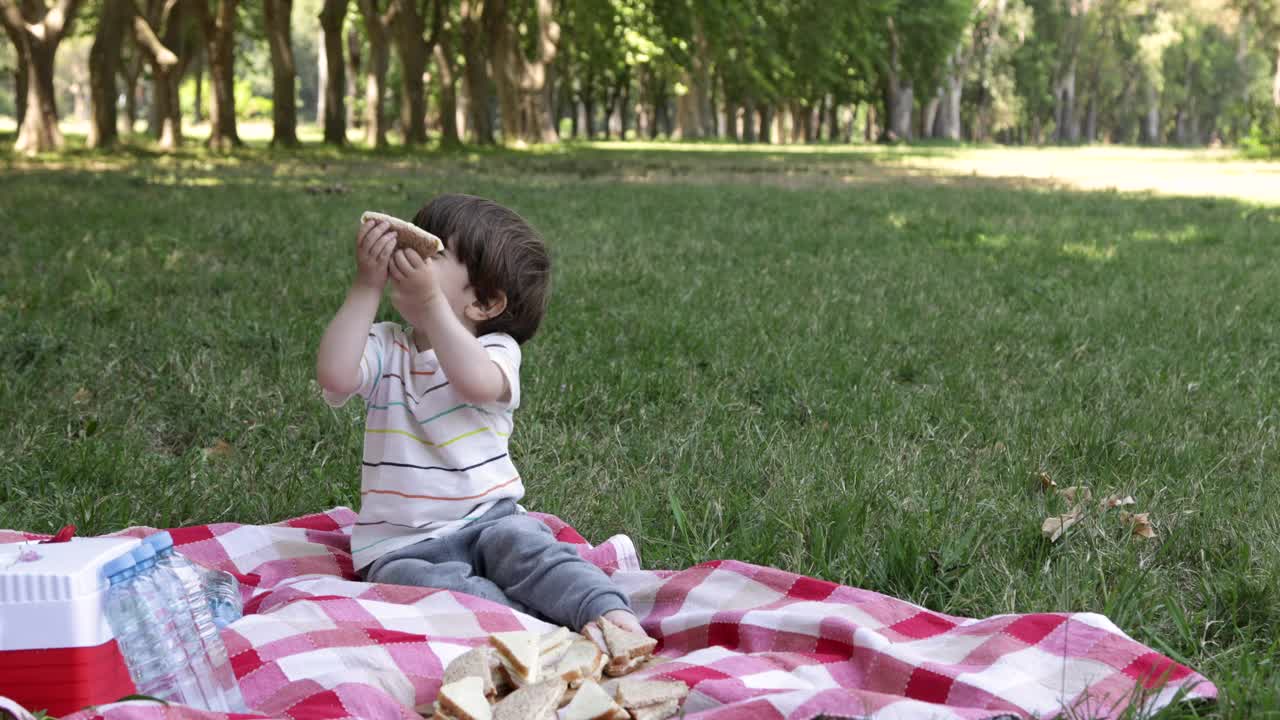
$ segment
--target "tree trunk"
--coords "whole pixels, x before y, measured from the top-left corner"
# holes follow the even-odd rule
[[[365,109],[366,141],[368,145],[377,148],[387,147],[385,111],[383,107],[386,91],[386,78],[389,62],[389,45],[386,33],[386,26],[378,3],[374,0],[359,0],[358,4],[360,9],[369,43],[369,56],[366,68],[366,105]]]
[[[827,119],[828,139],[830,142],[835,143],[839,141],[841,137],[841,131],[839,117],[840,113],[839,108],[839,104],[833,97],[827,107],[827,111],[828,115]]]
[[[174,68],[153,68],[152,127],[160,148],[166,150],[176,149],[182,144],[183,136],[182,132],[178,74]]]
[[[1141,143],[1148,145],[1157,145],[1161,144],[1159,95],[1153,82],[1147,79],[1144,83],[1145,106],[1141,127]]]
[[[714,112],[709,99],[711,80],[708,59],[710,54],[700,16],[694,13],[694,45],[690,63],[689,82],[689,101],[693,107],[692,119],[697,129],[697,137],[702,138],[711,137],[715,135]]]
[[[57,46],[69,31],[83,0],[59,0],[51,9],[43,2],[23,2],[21,9],[10,0],[0,0],[0,21],[13,43],[19,59],[19,67],[26,70],[24,80],[16,84],[25,99],[17,104],[21,109],[19,130],[14,148],[17,152],[28,155],[60,149],[64,141],[59,129],[54,82],[54,69]]]
[[[491,145],[495,143],[494,129],[490,113],[489,70],[480,13],[475,0],[462,0],[460,13],[461,17],[459,32],[465,64],[463,79],[464,90],[468,99],[469,123],[472,141],[481,145]]]
[[[30,48],[27,52],[27,91],[26,110],[15,146],[16,151],[29,155],[61,149],[65,141],[58,126],[58,117],[53,79],[56,44],[44,41],[29,40]]]
[[[626,141],[629,128],[630,106],[632,102],[631,87],[629,79],[623,86],[620,101],[620,110],[619,114],[620,128],[619,139]]]
[[[207,144],[211,149],[223,151],[244,145],[238,136],[234,91],[235,70],[234,65],[235,36],[238,0],[216,0],[215,10],[211,13],[206,0],[196,0],[192,4],[196,11],[203,34],[212,90],[210,114],[210,133]]]
[[[1094,96],[1091,94],[1087,103],[1084,139],[1086,143],[1096,143],[1098,134],[1098,104]]]
[[[1276,46],[1276,53],[1275,68],[1273,73],[1272,96],[1273,106],[1280,109],[1280,41]]]
[[[1076,143],[1079,139],[1075,116],[1075,97],[1076,63],[1073,58],[1055,85],[1055,141],[1059,143]]]
[[[192,122],[198,124],[204,122],[204,94],[205,64],[203,60],[203,54],[197,49],[192,60],[195,65],[194,76],[194,97]]]
[[[441,145],[445,147],[458,147],[462,145],[457,122],[457,77],[452,48],[448,33],[443,32],[433,50],[434,58],[440,82]]]
[[[161,149],[169,150],[177,148],[182,143],[181,114],[178,85],[184,69],[178,54],[186,55],[184,36],[184,4],[152,2],[147,6],[148,17],[134,14],[133,23],[135,43],[151,67],[152,88],[150,133],[156,138]]]
[[[21,126],[25,118],[28,92],[27,86],[29,73],[26,59],[22,54],[18,54],[18,60],[14,72],[15,114],[18,132],[22,131]]]
[[[758,107],[759,123],[759,129],[757,135],[758,141],[765,144],[772,144],[774,140],[773,126],[774,110],[768,105],[763,104]]]
[[[911,82],[901,80],[896,73],[891,73],[889,80],[889,85],[886,97],[886,108],[887,122],[883,140],[890,142],[907,141],[912,139],[912,114],[914,102],[913,86]]]
[[[119,132],[126,137],[134,132],[137,119],[137,108],[138,96],[141,89],[138,83],[144,62],[142,53],[139,51],[125,63],[121,69],[121,78],[124,82],[125,105],[123,114],[119,121],[120,125]]]
[[[426,39],[426,20],[420,11],[417,0],[392,0],[392,18],[384,24],[395,45],[400,62],[401,93],[400,114],[400,123],[403,141],[406,146],[418,145],[426,142],[426,97],[424,76],[428,59],[431,55],[436,38]]]
[[[118,133],[116,72],[120,65],[124,33],[133,10],[130,0],[104,0],[99,17],[99,21],[89,59],[92,117],[87,142],[89,148],[111,148],[117,143]]]
[[[361,128],[363,121],[358,109],[358,103],[360,91],[360,81],[362,66],[362,42],[360,34],[356,27],[349,27],[346,36],[346,56],[344,65],[346,78],[345,98],[346,108],[346,125],[350,128]]]
[[[494,78],[501,108],[504,139],[508,142],[555,142],[555,130],[549,126],[546,90],[550,80],[550,68],[557,53],[561,30],[554,18],[552,0],[535,0],[538,27],[534,57],[526,57],[518,34],[515,30],[506,0],[486,0],[482,18],[494,67]]]
[[[962,57],[958,49],[952,73],[945,80],[940,111],[938,119],[939,127],[935,136],[940,137],[953,141],[959,141],[962,135],[961,112],[961,107],[963,84],[963,77],[966,62]]]
[[[940,87],[936,94],[927,101],[922,111],[921,138],[930,138],[935,136],[935,126],[939,124],[939,109],[942,103],[943,92]]]
[[[506,0],[485,0],[482,18],[493,70],[493,79],[498,98],[500,123],[504,141],[510,143],[519,139],[520,125],[520,102],[518,88],[520,68],[516,66],[519,59],[515,41],[508,25]]]
[[[884,132],[880,139],[883,143],[911,140],[911,119],[914,102],[914,96],[912,82],[901,77],[900,42],[893,19],[887,19],[888,30],[888,62],[884,72],[883,86],[886,123]]]
[[[297,73],[291,39],[291,19],[293,0],[263,0],[263,14],[272,66],[273,102],[273,138],[270,145],[293,148],[299,145],[297,133],[296,92]]]
[[[326,36],[323,27],[318,31],[316,39],[317,61],[317,103],[314,121],[317,125],[324,125],[326,110],[327,95],[330,86],[328,64],[329,51],[326,45]]]

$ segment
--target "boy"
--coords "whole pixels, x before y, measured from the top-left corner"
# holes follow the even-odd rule
[[[317,376],[327,402],[336,408],[358,393],[367,404],[360,514],[351,536],[354,568],[367,581],[448,589],[483,597],[580,631],[585,627],[601,643],[593,622],[603,616],[629,630],[642,632],[626,598],[600,569],[581,559],[571,545],[556,542],[546,525],[524,514],[518,503],[525,491],[507,450],[515,409],[520,405],[520,345],[534,335],[546,309],[550,280],[550,260],[541,237],[516,213],[491,201],[467,195],[439,195],[415,215],[414,224],[444,240],[444,250],[426,259],[410,249],[396,250],[396,236],[386,223],[362,223],[356,239],[356,276],[345,301],[325,331],[317,355]],[[409,326],[373,322],[389,278],[393,305]]]

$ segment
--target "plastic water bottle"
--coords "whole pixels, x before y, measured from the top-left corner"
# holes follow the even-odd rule
[[[103,570],[110,582],[106,602],[107,618],[127,666],[130,675],[139,693],[172,702],[187,702],[177,677],[186,658],[173,634],[164,632],[163,627],[153,616],[151,598],[146,597],[148,591],[139,581],[138,568],[131,554],[125,554],[106,563]]]
[[[175,670],[174,674],[181,692],[181,702],[196,708],[209,709],[214,707],[206,695],[200,676],[203,665],[203,650],[198,646],[189,645],[183,630],[182,614],[189,615],[188,604],[177,598],[164,573],[157,571],[154,549],[145,543],[135,548],[131,553],[137,570],[135,585],[141,595],[146,599],[153,619],[159,631],[173,648],[172,654]],[[199,639],[193,636],[189,639],[193,643]]]
[[[215,569],[202,567],[204,592],[209,604],[215,625],[221,629],[242,617],[243,607],[237,578],[229,573]]]
[[[190,600],[180,580],[170,567],[160,562],[161,554],[156,548],[157,543],[144,542],[145,549],[138,552],[151,557],[140,562],[140,566],[149,565],[154,568],[148,574],[155,582],[169,609],[188,660],[188,667],[205,700],[202,709],[216,711],[228,711],[224,698],[224,693],[219,685],[195,621]],[[172,554],[172,541],[165,553]]]
[[[205,590],[204,568],[194,564],[174,550],[172,538],[168,532],[160,532],[147,537],[144,542],[156,550],[158,564],[172,572],[179,582],[185,594],[193,621],[221,696],[221,703],[226,711],[244,713],[250,712],[243,701],[227,652],[212,614]]]

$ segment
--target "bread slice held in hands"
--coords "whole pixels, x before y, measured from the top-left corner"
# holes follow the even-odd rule
[[[411,223],[392,216],[377,212],[367,211],[361,215],[361,223],[370,222],[387,222],[396,233],[397,243],[397,249],[409,248],[415,250],[419,256],[425,259],[438,253],[445,247],[439,237]]]
[[[616,624],[602,616],[597,622],[601,630],[610,658],[609,663],[604,672],[611,676],[619,676],[630,672],[652,655],[658,641],[642,633],[633,632]]]
[[[455,682],[443,685],[438,694],[435,706],[435,717],[451,720],[492,720],[492,710],[488,699],[483,692],[483,681],[477,677],[466,677]]]

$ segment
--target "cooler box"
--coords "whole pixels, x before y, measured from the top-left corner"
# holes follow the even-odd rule
[[[43,710],[52,715],[65,715],[92,704],[107,703],[136,692],[106,618],[105,603],[109,583],[102,574],[102,565],[140,545],[136,538],[73,538],[64,542],[43,543],[33,542],[0,544],[0,696],[6,696],[32,711]]]

